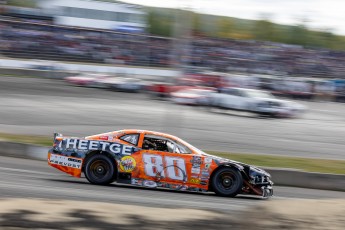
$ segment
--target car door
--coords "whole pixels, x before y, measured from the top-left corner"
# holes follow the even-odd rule
[[[232,88],[228,88],[230,89],[225,90],[223,94],[223,101],[222,99],[223,107],[225,108],[232,109],[236,109],[237,105],[238,95],[237,89]]]
[[[138,172],[137,165],[141,164],[140,163],[141,155],[140,151],[138,147],[140,140],[141,133],[128,133],[121,135],[123,136],[116,137],[117,141],[118,142],[122,144],[137,147],[139,151],[137,151],[129,155],[125,154],[127,155],[121,154],[117,160],[117,162],[118,182],[125,183],[131,183],[130,180],[131,177],[128,177],[128,175],[137,174]]]
[[[141,160],[142,164],[138,167],[140,171],[139,176],[143,186],[148,187],[165,187],[173,189],[181,188],[184,185],[188,184],[193,155],[191,151],[184,153],[183,147],[181,145],[177,144],[175,140],[161,136],[149,135],[145,135],[143,142],[141,154],[142,159]],[[152,146],[145,146],[146,139],[155,144]],[[200,170],[195,173],[200,173]]]
[[[233,103],[233,108],[237,110],[246,110],[247,108],[247,99],[246,95],[244,91],[240,89],[234,89],[237,90],[233,93],[236,95],[236,98],[234,98]]]

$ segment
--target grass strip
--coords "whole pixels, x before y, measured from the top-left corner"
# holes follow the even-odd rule
[[[263,167],[285,168],[296,169],[311,172],[329,173],[338,174],[345,174],[345,160],[334,160],[311,158],[294,157],[282,156],[266,155],[233,153],[220,152],[214,151],[207,151],[207,153],[218,156],[245,163]]]
[[[296,169],[305,171],[310,172],[331,173],[336,174],[345,174],[345,160],[334,160],[320,159],[310,158],[294,157],[280,156],[256,154],[247,154],[235,153],[212,151],[206,151],[207,153],[218,156],[245,163],[263,167],[286,168]],[[0,133],[0,140],[15,142],[31,144],[46,146],[52,146],[53,137],[30,135],[26,135],[10,134]]]
[[[0,74],[0,77],[11,77],[26,78],[38,78],[40,77],[34,76],[21,75],[9,74]]]
[[[53,142],[53,136],[49,137],[45,136],[29,135],[10,134],[0,133],[0,140],[13,142],[22,143],[32,144],[36,145],[47,146],[52,146]]]

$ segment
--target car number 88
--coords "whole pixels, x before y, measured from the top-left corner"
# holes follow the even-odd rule
[[[163,161],[163,157],[159,155],[145,154],[143,154],[143,157],[145,173],[148,176],[155,177],[158,175],[162,176],[160,177],[165,177],[165,173],[167,174],[167,178],[169,178],[175,180],[182,180],[186,179],[186,168],[184,158],[165,156],[164,159],[164,163]]]

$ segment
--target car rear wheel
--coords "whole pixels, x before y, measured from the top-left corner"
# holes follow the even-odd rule
[[[104,185],[112,183],[114,180],[115,172],[115,168],[114,163],[108,156],[100,154],[97,154],[93,156],[87,161],[85,168],[85,176],[89,182],[93,184]]]
[[[241,191],[243,183],[243,179],[241,173],[236,169],[227,167],[219,170],[213,175],[211,184],[212,184],[213,191],[218,195],[222,196],[233,197],[235,196]]]

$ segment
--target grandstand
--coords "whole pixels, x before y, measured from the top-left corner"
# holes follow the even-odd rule
[[[5,11],[0,19],[0,55],[16,58],[36,59],[110,64],[117,65],[163,67],[173,67],[172,59],[173,39],[164,37],[152,36],[143,32],[139,33],[131,31],[121,32],[110,29],[90,28],[83,26],[56,24],[48,18],[30,18],[14,14],[10,15]],[[249,40],[224,39],[194,35],[188,47],[181,47],[190,49],[183,58],[183,65],[198,67],[203,67],[217,71],[228,72],[260,73],[277,74],[295,76],[329,78],[345,78],[345,68],[343,64],[345,60],[345,52],[322,49],[313,49],[295,45]],[[47,16],[49,6],[38,16]],[[133,12],[140,12],[134,7]],[[29,10],[32,14],[35,10]]]

